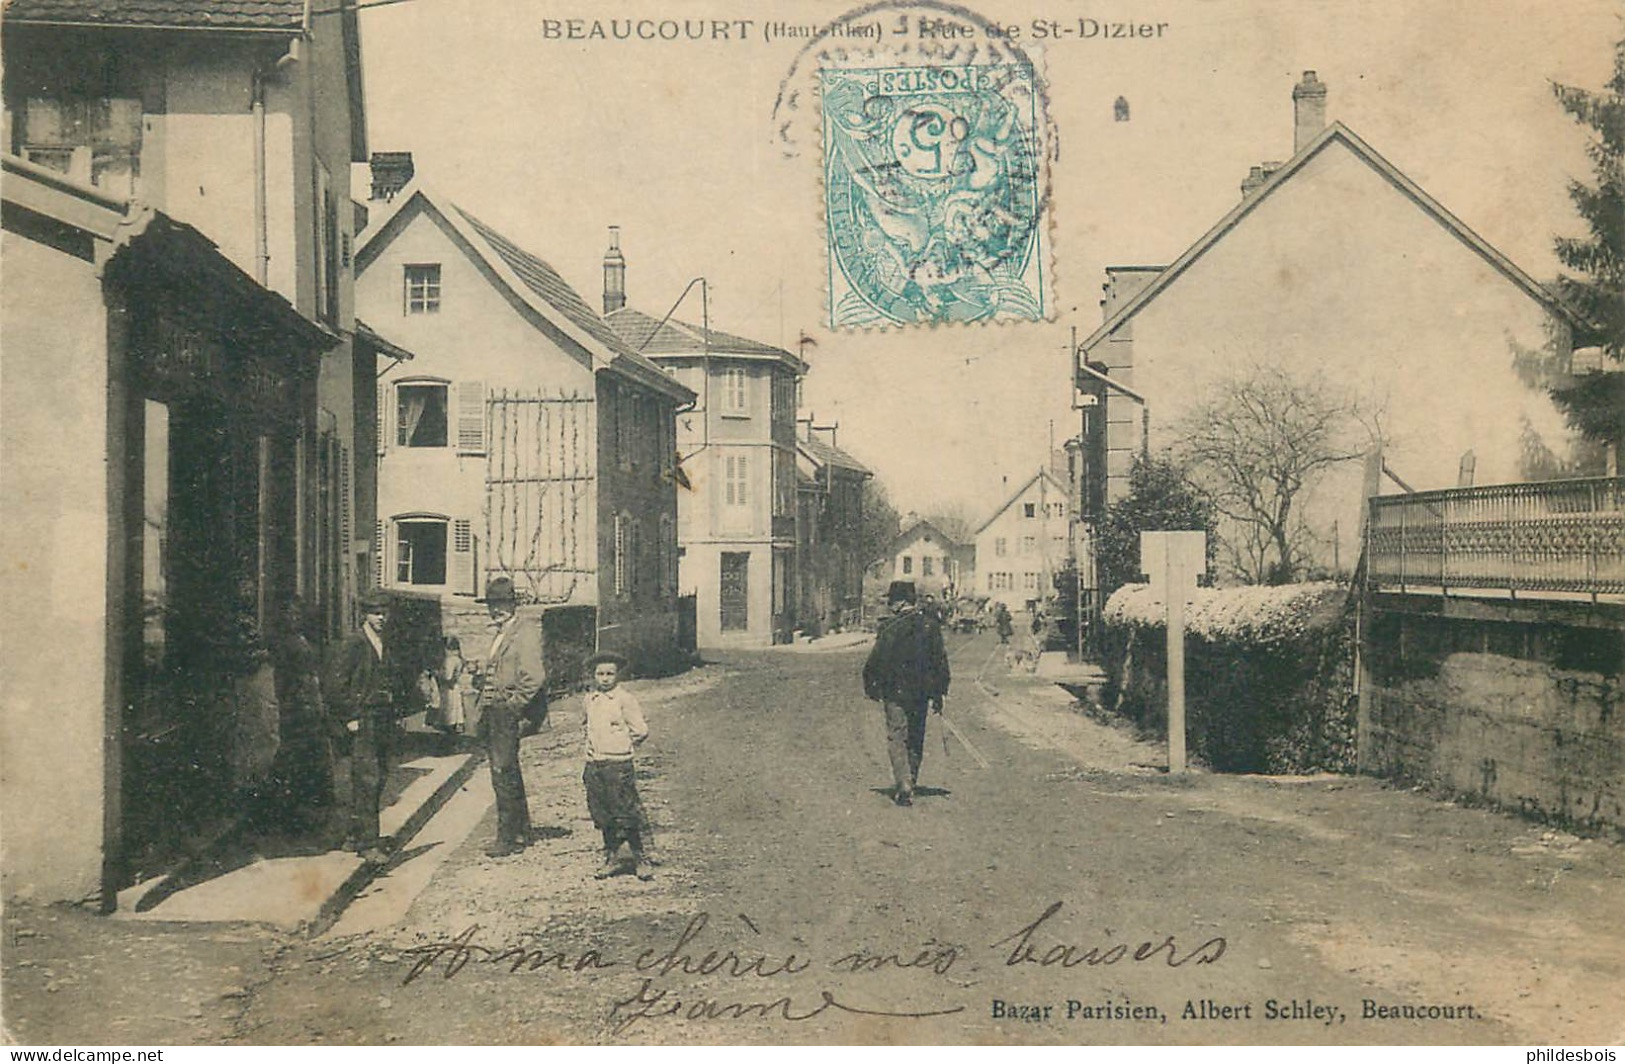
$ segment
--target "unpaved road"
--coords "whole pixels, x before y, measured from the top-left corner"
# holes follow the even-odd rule
[[[276,942],[211,1029],[176,1027],[176,1039],[280,1043],[810,1042],[1085,1043],[1600,1043],[1625,1038],[1617,1007],[1625,981],[1625,856],[1620,845],[1546,830],[1502,815],[1448,805],[1360,778],[1167,777],[1158,750],[1066,707],[1051,687],[1010,671],[985,636],[952,642],[955,679],[947,710],[988,765],[931,723],[920,797],[909,810],[890,804],[880,709],[862,698],[857,678],[863,651],[738,653],[675,680],[636,684],[654,731],[640,758],[640,785],[654,818],[662,862],[655,882],[590,879],[599,854],[583,800],[574,702],[558,706],[555,729],[525,746],[533,819],[546,836],[517,858],[489,860],[490,816],[415,898],[404,923],[355,937]],[[8,971],[8,1015],[34,1007]],[[68,1029],[29,1030],[72,1041]]]

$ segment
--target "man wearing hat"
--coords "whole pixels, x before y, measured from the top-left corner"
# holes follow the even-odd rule
[[[484,732],[498,817],[496,843],[486,853],[493,857],[504,857],[521,852],[530,841],[531,830],[527,800],[519,758],[519,740],[538,731],[546,712],[540,624],[520,616],[514,584],[508,576],[493,576],[486,586],[485,600],[495,633],[482,670],[479,695],[480,729]]]
[[[387,663],[385,637],[389,603],[386,593],[375,589],[362,594],[359,605],[364,618],[360,631],[345,638],[335,649],[326,669],[325,692],[337,720],[354,723],[355,732],[351,752],[351,801],[346,845],[374,862],[386,859],[379,826],[379,810],[387,764],[389,737],[395,726],[393,675]]]
[[[927,709],[939,712],[950,682],[949,666],[939,623],[915,607],[915,590],[911,583],[894,581],[886,597],[894,617],[882,624],[862,672],[866,697],[883,702],[888,738],[888,753],[895,781],[894,802],[900,806],[910,806],[923,755]]]

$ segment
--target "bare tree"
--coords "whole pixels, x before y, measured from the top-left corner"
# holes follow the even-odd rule
[[[1200,484],[1207,489],[1221,518],[1221,548],[1238,575],[1253,583],[1289,583],[1306,569],[1316,537],[1305,519],[1304,506],[1318,481],[1335,466],[1361,457],[1369,447],[1372,432],[1363,426],[1362,411],[1349,394],[1320,378],[1299,377],[1280,367],[1255,365],[1217,382],[1205,400],[1178,423],[1176,448]]]
[[[963,502],[938,500],[923,511],[923,517],[944,534],[959,544],[970,543],[974,537],[976,526],[969,509]]]

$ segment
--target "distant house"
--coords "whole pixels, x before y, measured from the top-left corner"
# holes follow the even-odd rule
[[[836,444],[836,428],[814,425],[812,418],[798,419],[797,462],[797,551],[796,626],[806,634],[817,635],[858,623],[861,618],[864,562],[861,549],[863,482],[874,474]]]
[[[1554,296],[1342,123],[1325,124],[1326,88],[1310,70],[1294,88],[1294,150],[1289,160],[1253,167],[1233,208],[1169,265],[1108,267],[1103,323],[1082,345],[1084,356],[1149,400],[1152,444],[1160,444],[1210,383],[1251,363],[1278,365],[1325,378],[1386,406],[1387,465],[1416,488],[1455,486],[1464,453],[1474,451],[1480,483],[1518,479],[1522,424],[1552,435],[1563,429],[1546,393],[1523,382],[1514,364],[1516,349],[1550,346],[1566,355],[1577,320]],[[1141,446],[1141,411],[1123,399],[1109,402],[1109,495],[1123,496],[1132,458]],[[1345,539],[1358,527],[1359,471],[1351,467],[1345,480],[1329,482],[1323,526],[1341,518]]]
[[[977,593],[1002,602],[1012,609],[1029,607],[1053,593],[1053,576],[1067,566],[1071,556],[1069,494],[1067,488],[1047,470],[1041,470],[1015,491],[975,532],[975,562]]]
[[[697,639],[702,646],[734,645],[761,646],[787,639],[795,623],[796,479],[797,452],[795,423],[798,381],[808,366],[785,349],[673,318],[658,319],[626,305],[626,265],[614,230],[605,261],[604,319],[628,348],[642,353],[698,397],[678,418],[676,445],[686,486],[679,494],[680,587],[697,598]]]
[[[461,208],[398,176],[374,183],[381,202],[357,252],[357,304],[367,324],[416,353],[412,363],[387,370],[378,380],[378,577],[381,585],[438,593],[446,599],[479,597],[489,576],[509,574],[523,598],[546,605],[596,607],[599,646],[633,653],[647,663],[672,655],[677,640],[676,411],[695,400],[692,392],[623,342],[548,264]]]
[[[930,593],[940,598],[950,597],[970,592],[970,576],[966,547],[945,533],[930,521],[912,514],[906,515],[888,553],[890,570],[888,580],[913,582],[919,594]]]
[[[342,3],[319,17],[305,0],[11,0],[3,10],[4,106],[0,402],[6,442],[0,528],[7,563],[0,595],[29,609],[9,611],[0,643],[5,681],[0,721],[0,804],[9,812],[0,859],[6,895],[115,904],[116,892],[242,809],[231,727],[233,686],[255,672],[295,603],[305,609],[318,642],[349,626],[368,574],[373,350],[355,336],[351,284],[350,164],[366,156],[359,32],[354,7]]]

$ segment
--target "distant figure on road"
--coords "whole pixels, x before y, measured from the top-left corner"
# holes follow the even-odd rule
[[[640,880],[652,880],[653,873],[643,851],[643,825],[648,821],[635,782],[634,748],[648,736],[648,726],[637,698],[618,686],[626,659],[612,653],[598,653],[586,661],[592,677],[592,688],[584,698],[586,744],[583,780],[590,814],[604,841],[604,865],[593,875],[601,880],[617,873],[623,866],[618,856],[623,841],[629,848],[633,871]]]
[[[486,853],[496,859],[521,852],[531,842],[531,824],[519,756],[519,741],[539,730],[546,713],[540,625],[534,618],[520,618],[513,581],[507,576],[494,576],[487,584],[485,599],[495,633],[482,671],[479,697],[480,725],[486,744],[498,817],[496,842]]]
[[[911,806],[923,753],[927,710],[941,712],[942,700],[949,687],[950,671],[941,631],[936,621],[915,607],[914,587],[900,582],[888,592],[888,603],[895,615],[882,624],[862,673],[866,697],[883,702],[888,736],[888,753],[895,781],[894,802],[900,806]]]
[[[999,636],[1000,644],[1008,644],[1013,631],[1013,620],[1006,605],[1001,601],[995,606],[995,626]]]

